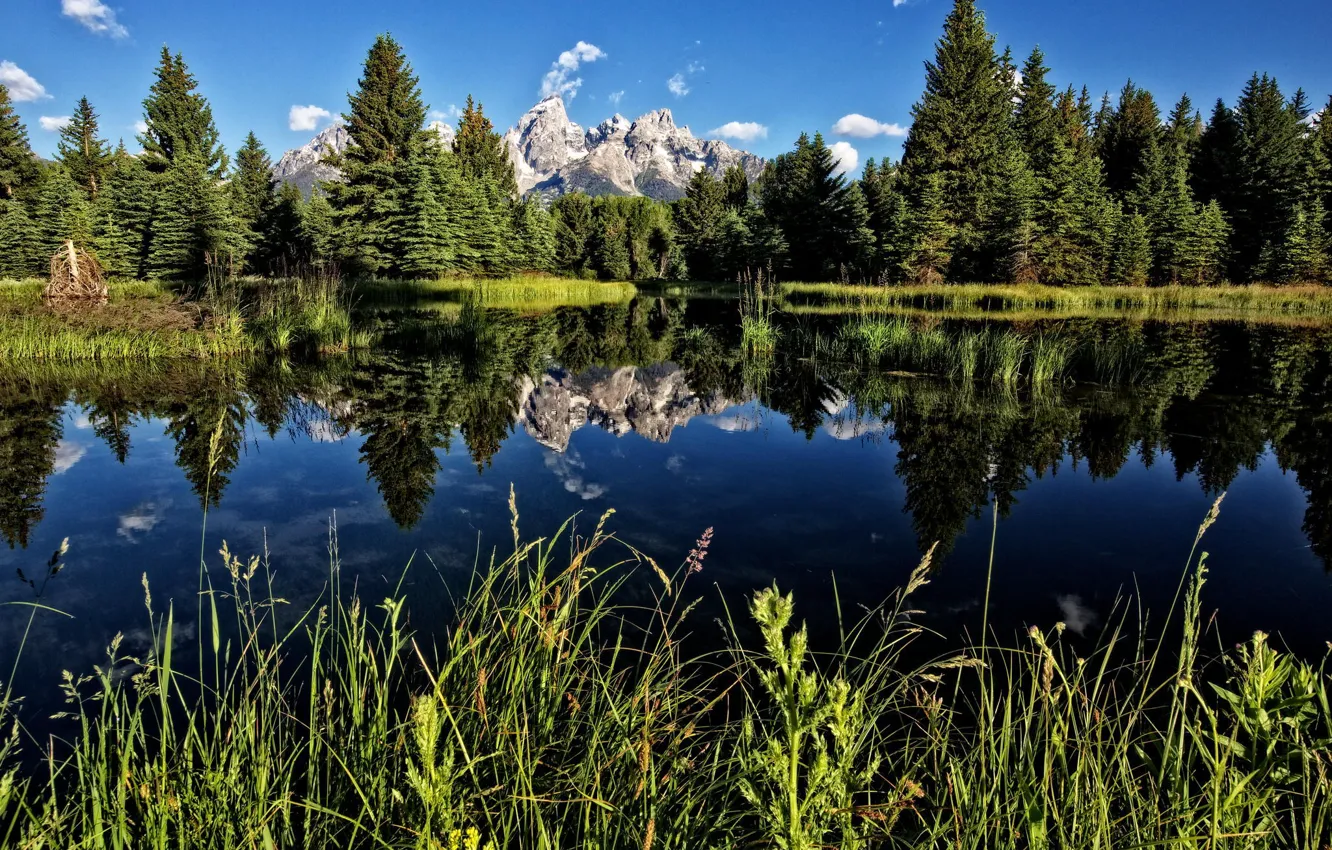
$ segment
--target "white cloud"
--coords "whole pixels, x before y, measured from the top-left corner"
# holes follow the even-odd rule
[[[624,89],[619,91],[613,92],[607,98],[614,106],[618,107],[622,100],[625,94]]]
[[[830,149],[837,164],[835,174],[855,174],[859,161],[859,152],[847,142],[839,141],[831,145]]]
[[[689,94],[690,90],[682,73],[677,73],[667,81],[667,88],[675,97],[683,97]]]
[[[833,125],[833,132],[839,135],[850,136],[856,138],[871,138],[880,135],[894,137],[903,137],[907,135],[907,129],[895,123],[884,123],[857,113],[853,113],[842,117]]]
[[[289,112],[289,129],[295,131],[308,131],[317,129],[320,121],[332,119],[332,113],[325,109],[314,105],[303,106],[293,105]]]
[[[704,66],[700,62],[692,61],[687,64],[686,73],[691,75],[706,70]]]
[[[140,135],[148,133],[148,126],[146,122],[142,120],[138,120],[133,126],[133,129]]]
[[[164,518],[165,508],[170,505],[161,505],[151,502],[145,502],[118,517],[117,535],[132,543],[138,543],[140,538],[150,533]]]
[[[0,83],[8,89],[11,99],[16,102],[28,102],[42,100],[51,98],[43,86],[30,75],[10,60],[0,61]]]
[[[88,450],[86,446],[79,443],[75,443],[65,439],[61,439],[56,446],[53,468],[53,474],[58,475],[64,474],[82,459],[86,455]]]
[[[893,0],[893,7],[896,8],[907,4],[908,0]]]
[[[452,121],[458,119],[461,114],[461,110],[454,104],[449,104],[444,110],[431,110],[428,117],[434,121]]]
[[[1056,601],[1068,629],[1077,635],[1083,636],[1087,629],[1096,625],[1097,617],[1094,611],[1084,603],[1079,595],[1070,594],[1058,596]]]
[[[755,122],[740,122],[732,121],[710,131],[709,135],[749,142],[761,138],[768,138],[768,127]]]
[[[46,116],[40,116],[38,120],[42,129],[49,132],[57,132],[69,125],[71,121],[71,117],[67,116],[56,117]]]
[[[581,78],[571,78],[583,62],[591,63],[604,58],[608,55],[597,46],[580,40],[572,49],[562,52],[542,80],[541,95],[545,97],[557,94],[573,99],[583,82]]]
[[[116,20],[115,12],[100,0],[62,0],[62,14],[77,21],[93,33],[109,35],[113,38],[123,38],[128,36],[128,30]]]

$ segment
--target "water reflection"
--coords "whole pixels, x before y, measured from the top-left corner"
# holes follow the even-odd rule
[[[823,343],[836,331],[821,320],[792,321],[775,356],[758,362],[741,354],[730,306],[640,299],[628,304],[527,316],[465,307],[453,322],[408,311],[386,318],[388,345],[373,356],[300,363],[282,361],[96,366],[7,366],[0,374],[0,532],[10,547],[26,547],[43,514],[47,483],[80,462],[87,448],[64,441],[66,403],[121,465],[134,455],[131,425],[160,421],[178,466],[202,506],[220,506],[253,434],[353,442],[393,521],[405,529],[419,524],[436,492],[442,457],[464,449],[482,474],[518,428],[550,452],[544,462],[571,492],[593,500],[605,486],[586,479],[569,441],[578,428],[595,428],[663,443],[696,416],[711,416],[721,428],[758,428],[775,412],[798,434],[896,444],[896,471],[920,549],[938,541],[945,552],[991,501],[1008,517],[1033,482],[1066,468],[1102,481],[1114,478],[1135,455],[1146,468],[1168,462],[1178,481],[1192,474],[1205,494],[1219,493],[1270,452],[1307,494],[1304,534],[1325,565],[1332,561],[1332,375],[1326,329],[1232,324],[1066,322],[1057,329],[1078,342],[1080,382],[1058,389],[1023,391],[897,375],[837,360]],[[149,500],[120,517],[119,534],[131,541],[152,529],[159,507]]]

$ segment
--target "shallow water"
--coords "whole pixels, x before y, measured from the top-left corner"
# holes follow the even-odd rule
[[[146,573],[158,612],[173,598],[179,634],[192,633],[201,550],[215,569],[222,540],[236,553],[269,552],[277,591],[295,606],[314,597],[328,576],[330,525],[335,522],[343,570],[372,602],[404,583],[418,627],[427,628],[479,559],[510,541],[507,499],[512,484],[527,534],[548,535],[572,514],[585,533],[608,508],[615,533],[664,564],[679,564],[706,528],[716,529],[696,591],[716,586],[729,599],[774,581],[797,592],[798,611],[817,628],[832,626],[834,587],[845,607],[877,602],[901,584],[931,543],[939,542],[936,571],[918,599],[920,622],[953,639],[979,625],[992,532],[996,538],[990,621],[1000,632],[1061,621],[1089,639],[1113,618],[1118,598],[1133,593],[1159,618],[1174,597],[1198,525],[1221,491],[1229,493],[1203,547],[1210,553],[1204,603],[1228,643],[1263,628],[1306,655],[1322,651],[1332,599],[1332,381],[1327,330],[1230,324],[1111,322],[1062,323],[1040,330],[1067,335],[1083,353],[1110,339],[1119,358],[1082,356],[1065,385],[1040,388],[959,382],[856,365],[828,353],[839,320],[784,317],[778,354],[758,361],[741,356],[734,303],[640,299],[631,304],[530,315],[467,308],[444,319],[429,311],[397,311],[376,316],[386,343],[375,355],[296,362],[18,367],[0,368],[0,535],[0,602],[36,601],[72,616],[38,610],[16,681],[19,692],[52,691],[62,669],[88,670],[113,635],[123,631],[131,649],[148,642],[141,578]],[[14,657],[31,608],[0,608],[0,660]],[[48,557],[68,537],[63,570],[46,581]]]

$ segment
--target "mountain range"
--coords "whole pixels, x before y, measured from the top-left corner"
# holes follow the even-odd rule
[[[596,195],[646,196],[663,201],[682,197],[692,176],[703,169],[718,177],[731,166],[741,166],[752,181],[760,175],[765,162],[760,157],[736,149],[722,141],[695,138],[688,127],[678,127],[669,108],[652,111],[632,121],[618,114],[587,131],[571,120],[559,94],[547,96],[529,110],[502,136],[514,166],[520,193],[549,199],[572,191]],[[321,161],[328,153],[345,151],[352,141],[344,126],[334,125],[320,132],[306,145],[286,152],[274,167],[274,179],[296,185],[307,195],[319,181],[337,179],[337,171]],[[454,129],[438,120],[430,125],[444,144],[452,143]]]

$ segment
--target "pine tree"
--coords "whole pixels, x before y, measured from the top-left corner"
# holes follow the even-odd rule
[[[749,177],[741,165],[733,165],[726,169],[722,178],[722,187],[726,206],[732,210],[742,213],[751,205]]]
[[[89,204],[81,188],[64,167],[58,166],[48,170],[44,180],[36,209],[35,220],[38,252],[41,257],[50,257],[68,240],[73,240],[80,248],[90,248],[92,241],[92,226]]]
[[[180,53],[173,55],[164,45],[149,96],[144,101],[146,131],[138,138],[152,168],[160,172],[179,157],[188,154],[204,164],[205,169],[218,179],[223,177],[227,168],[227,161],[207,98],[197,92],[197,81],[190,73]]]
[[[332,263],[335,257],[335,230],[332,209],[324,193],[315,190],[305,208],[301,228],[302,240],[309,250],[311,262],[318,264]]]
[[[564,271],[568,271],[580,276],[590,268],[591,242],[594,230],[592,203],[590,197],[582,193],[575,193],[562,196],[555,201],[552,208],[552,216],[554,220],[555,248],[555,268]]]
[[[674,205],[675,228],[691,272],[700,280],[716,280],[723,271],[717,262],[722,219],[727,209],[727,197],[723,185],[704,169],[694,174],[686,188],[685,196]]]
[[[1191,275],[1191,270],[1197,268],[1201,261],[1195,256],[1199,250],[1194,237],[1200,232],[1201,224],[1198,220],[1200,213],[1195,204],[1188,183],[1187,161],[1183,155],[1171,156],[1172,164],[1160,202],[1153,210],[1155,218],[1148,221],[1152,236],[1155,276],[1159,281],[1175,284]]]
[[[513,165],[501,135],[494,131],[493,125],[485,115],[481,104],[475,104],[470,94],[458,124],[457,132],[453,142],[453,151],[465,176],[478,181],[488,178],[495,183],[506,197],[516,198],[518,192]]]
[[[1237,189],[1240,181],[1241,129],[1237,116],[1218,98],[1209,121],[1203,130],[1190,168],[1190,183],[1197,200],[1204,204],[1213,200],[1219,201],[1223,209],[1233,211],[1236,206]]]
[[[1138,286],[1146,285],[1151,270],[1152,254],[1147,222],[1141,213],[1129,213],[1121,216],[1119,222],[1119,229],[1115,239],[1113,253],[1110,266],[1110,278],[1112,283],[1117,285]]]
[[[349,111],[343,115],[352,143],[342,156],[329,156],[327,163],[341,169],[342,180],[323,184],[332,208],[340,247],[347,252],[347,258],[357,270],[371,273],[394,270],[400,262],[400,244],[393,224],[401,219],[410,187],[408,168],[412,154],[428,142],[429,131],[423,129],[426,112],[417,80],[400,46],[388,35],[379,35],[369,50],[356,93],[349,95]]]
[[[424,277],[438,276],[453,267],[458,234],[439,195],[441,180],[438,146],[427,146],[414,154],[408,169],[410,185],[403,222],[400,226],[399,238],[402,242],[402,270],[409,275]]]
[[[1130,79],[1121,92],[1118,106],[1103,129],[1103,137],[1100,147],[1107,187],[1115,198],[1123,200],[1131,211],[1142,212],[1150,218],[1150,208],[1156,200],[1163,181],[1163,167],[1160,148],[1161,125],[1159,111],[1150,92],[1138,88]]]
[[[274,200],[265,205],[255,229],[259,237],[253,253],[254,267],[284,276],[313,260],[313,251],[305,230],[307,204],[299,188],[292,183],[283,183]]]
[[[907,243],[907,212],[906,201],[899,189],[897,169],[887,160],[879,167],[871,157],[859,182],[869,216],[868,225],[875,238],[871,274],[873,279],[884,283],[898,280],[909,249]]]
[[[1036,283],[1040,280],[1038,228],[1035,219],[1035,205],[1038,192],[1038,180],[1032,173],[1026,154],[1022,148],[1015,144],[1011,146],[1003,169],[1000,197],[990,224],[994,230],[991,240],[997,247],[996,266],[990,276],[994,279],[1016,283]]]
[[[953,242],[952,228],[948,221],[943,194],[943,174],[936,172],[922,177],[917,184],[917,195],[911,207],[907,242],[909,249],[904,269],[907,279],[918,284],[934,284],[942,282],[951,260],[950,247]]]
[[[107,143],[99,137],[99,125],[97,116],[87,97],[82,97],[77,105],[69,123],[60,132],[58,147],[60,161],[73,179],[87,194],[90,200],[95,200],[111,161],[111,151]]]
[[[628,243],[628,225],[624,218],[612,211],[601,217],[595,250],[595,262],[602,279],[619,281],[628,280],[633,276],[630,265]],[[603,203],[602,210],[614,209]]]
[[[1044,64],[1044,53],[1036,46],[1023,66],[1018,105],[1014,115],[1014,125],[1018,140],[1035,175],[1045,175],[1049,168],[1056,136],[1060,133],[1059,118],[1055,106],[1055,88],[1045,80],[1049,70]],[[1007,157],[1006,167],[1011,167],[1011,157]]]
[[[977,10],[974,0],[957,0],[947,19],[934,62],[927,63],[925,93],[913,109],[914,121],[907,138],[901,169],[910,198],[937,195],[945,223],[953,238],[949,275],[958,279],[979,277],[991,262],[984,255],[983,234],[997,197],[1011,131],[1013,84],[1011,69],[995,53],[993,36],[986,31],[984,16]],[[936,173],[940,178],[937,192],[922,185],[925,177]],[[922,220],[934,220],[933,212],[924,215]]]
[[[517,265],[518,270],[540,272],[553,270],[555,266],[556,247],[554,222],[550,214],[536,200],[514,203],[513,210],[514,221],[512,227],[516,244],[524,251]]]
[[[129,156],[122,143],[113,154],[94,208],[94,241],[100,257],[103,252],[114,258],[124,257],[129,270],[115,273],[140,278],[148,276],[147,261],[154,232],[154,222],[158,206],[157,197],[163,178],[150,172],[141,157]]]
[[[1234,225],[1235,271],[1240,280],[1251,280],[1264,273],[1264,255],[1279,252],[1291,237],[1290,230],[1295,227],[1300,198],[1303,193],[1305,129],[1295,104],[1285,101],[1275,78],[1254,75],[1246,86],[1236,107],[1240,138],[1239,186],[1233,209],[1226,210]]]
[[[1212,200],[1195,211],[1191,220],[1192,226],[1186,237],[1185,246],[1180,264],[1182,277],[1188,283],[1194,285],[1204,285],[1222,282],[1226,263],[1226,256],[1230,235],[1230,227],[1218,201]]]
[[[208,265],[231,266],[236,260],[233,224],[225,195],[216,182],[207,161],[199,154],[187,149],[178,153],[164,174],[155,212],[153,234],[147,264],[148,273],[154,277],[196,279],[204,278]]]
[[[20,196],[38,180],[38,162],[30,147],[26,129],[14,110],[7,87],[0,83],[0,199],[11,199]]]
[[[231,213],[236,225],[247,267],[254,269],[260,260],[257,254],[261,241],[263,222],[276,200],[276,182],[272,176],[272,161],[254,133],[250,132],[236,155],[235,165],[227,185],[228,198]]]
[[[0,279],[7,278],[19,279],[40,274],[42,270],[38,261],[36,249],[38,245],[37,230],[33,223],[26,203],[20,200],[0,198]]]
[[[1314,210],[1301,206],[1297,208],[1290,223],[1284,228],[1278,240],[1266,245],[1261,259],[1260,270],[1264,277],[1280,283],[1308,283],[1323,279],[1327,271],[1328,259],[1323,233],[1318,221],[1322,213],[1320,204]]]

